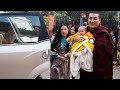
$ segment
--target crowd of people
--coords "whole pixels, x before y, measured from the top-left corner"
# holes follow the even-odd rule
[[[85,26],[80,26],[76,28],[75,26],[68,27],[68,25],[64,24],[61,25],[58,29],[56,33],[50,37],[51,41],[51,56],[50,60],[51,64],[50,69],[50,78],[53,79],[76,79],[79,74],[79,78],[77,79],[112,79],[113,77],[113,69],[114,51],[113,49],[115,48],[114,43],[112,37],[108,28],[101,25],[101,18],[99,13],[97,12],[90,12],[88,18],[88,24],[83,25]]]

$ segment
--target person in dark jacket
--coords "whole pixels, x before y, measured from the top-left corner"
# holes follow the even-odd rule
[[[95,38],[94,46],[95,45],[93,52],[93,72],[87,72],[82,69],[80,71],[80,79],[112,79],[113,77],[113,64],[114,56],[113,58],[114,53],[113,55],[114,44],[111,36],[110,33],[109,29],[101,25],[101,21],[100,14],[97,12],[93,12],[89,13],[88,21],[88,25],[87,30],[91,32]],[[77,41],[81,41],[82,37],[75,37],[74,40]]]

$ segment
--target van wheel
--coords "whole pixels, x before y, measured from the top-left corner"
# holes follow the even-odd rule
[[[42,79],[41,75],[39,75],[34,79]]]

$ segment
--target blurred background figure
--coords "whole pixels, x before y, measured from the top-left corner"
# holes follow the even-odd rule
[[[71,26],[70,31],[70,35],[76,34],[77,32],[77,27]]]
[[[80,18],[80,26],[84,26],[83,25],[84,21],[83,23],[83,18]]]

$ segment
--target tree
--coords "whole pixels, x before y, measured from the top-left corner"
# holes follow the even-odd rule
[[[64,23],[68,24],[71,20],[70,16],[67,15],[67,11],[53,11],[54,15],[55,15],[57,24],[59,25]]]

